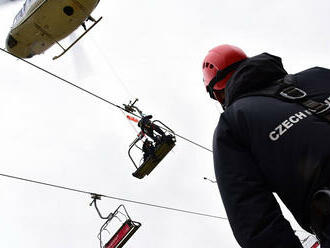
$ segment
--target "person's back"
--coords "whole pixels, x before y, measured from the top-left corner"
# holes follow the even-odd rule
[[[310,223],[309,214],[312,195],[319,189],[329,183],[330,175],[330,153],[328,148],[330,144],[330,124],[313,114],[297,103],[291,103],[267,96],[244,96],[249,92],[267,87],[278,80],[285,77],[286,73],[282,66],[280,58],[267,54],[244,59],[226,84],[225,91],[225,110],[221,117],[214,135],[214,156],[215,170],[220,191],[232,229],[237,240],[242,247],[302,247],[289,224],[284,218],[272,192],[276,192],[284,203],[292,213],[300,225],[309,231]],[[330,70],[315,67],[294,75],[296,87],[303,89],[313,100],[324,102],[330,95]]]

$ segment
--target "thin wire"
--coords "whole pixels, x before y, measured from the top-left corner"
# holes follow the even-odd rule
[[[104,60],[108,66],[108,67],[112,72],[112,73],[116,78],[117,80],[121,85],[126,92],[126,93],[132,100],[133,96],[129,89],[125,83],[121,78],[115,69],[113,65],[109,62],[110,60],[109,56],[107,54],[102,47],[102,46],[99,45],[98,40],[93,37],[90,38],[93,40],[93,43],[99,51],[101,55],[102,55]]]
[[[107,103],[124,111],[129,113],[134,116],[138,118],[142,118],[141,117],[133,113],[128,112],[126,109],[104,98],[99,96],[94,93],[83,88],[59,76],[43,68],[32,63],[9,52],[2,48],[0,48],[0,50],[24,62],[48,74],[72,86],[101,100]],[[176,133],[172,132],[170,132],[182,139],[210,152],[212,152],[213,151],[195,142]]]
[[[104,60],[108,66],[108,67],[112,72],[112,73],[125,91],[127,96],[131,99],[133,98],[132,95],[132,94],[129,89],[119,75],[115,69],[109,61],[110,61],[109,57],[107,55],[100,45],[99,45],[97,40],[92,37],[93,41],[93,42],[98,50],[103,57]],[[137,135],[139,132],[136,128],[131,122],[131,121],[126,118],[126,116],[127,116],[123,110],[121,110],[121,111],[130,125],[134,130]]]
[[[68,187],[43,182],[24,178],[0,173],[0,176],[9,178],[23,181],[32,183],[61,189],[75,192],[80,193],[92,195],[97,195],[102,197],[120,201],[128,202],[130,203],[142,205],[150,207],[158,208],[167,210],[179,212],[189,214],[201,216],[212,218],[227,220],[227,218],[222,217],[203,213],[181,209],[170,207],[159,205],[144,202],[132,200],[124,198],[115,197],[113,196],[94,193],[88,191],[76,189]]]
[[[45,69],[19,57],[15,55],[10,53],[4,49],[2,48],[0,48],[0,50],[8,54],[13,56],[22,61],[44,72],[64,82],[85,92],[113,106],[121,109],[125,111],[126,111],[124,108],[107,100],[106,99],[95,94],[90,91],[87,90],[65,79]],[[136,117],[139,117],[137,114]]]
[[[127,116],[123,110],[121,110],[121,111],[125,118],[128,122],[129,124],[136,133],[137,135],[139,132],[136,128],[127,117]]]
[[[215,180],[210,179],[206,177],[203,178],[203,179],[208,181],[212,183],[217,183],[217,181]]]
[[[199,147],[212,153],[214,152],[210,149],[195,142],[189,139],[182,136],[175,132],[170,132],[172,133],[178,137],[179,137],[184,140],[186,140],[186,141],[191,143]]]

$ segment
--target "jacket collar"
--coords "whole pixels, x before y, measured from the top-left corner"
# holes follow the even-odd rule
[[[282,63],[281,58],[267,53],[262,53],[262,54],[246,59],[239,67],[227,83],[225,91],[225,107],[229,106],[240,96],[249,92],[267,87],[274,81],[284,77],[287,73],[283,67]]]

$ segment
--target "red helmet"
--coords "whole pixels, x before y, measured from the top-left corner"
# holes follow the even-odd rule
[[[222,103],[224,101],[223,94],[227,82],[242,61],[246,59],[247,57],[243,50],[237,47],[230,45],[220,45],[210,50],[208,54],[205,58],[203,64],[203,80],[207,90],[211,98],[215,99]]]

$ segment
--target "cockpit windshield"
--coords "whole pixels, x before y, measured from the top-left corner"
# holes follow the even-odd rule
[[[21,9],[15,17],[13,22],[13,26],[15,26],[22,20],[25,15],[30,9],[33,4],[34,6],[34,3],[39,2],[41,1],[39,0],[26,0]]]

